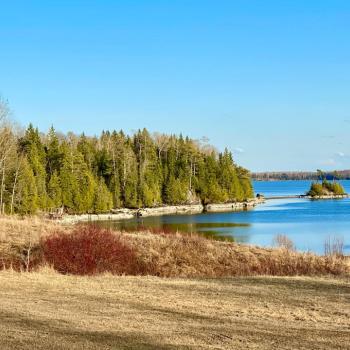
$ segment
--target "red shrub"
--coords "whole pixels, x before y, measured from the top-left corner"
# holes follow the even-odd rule
[[[48,237],[41,242],[43,252],[45,260],[50,264],[58,271],[65,274],[90,275],[106,272],[110,272],[114,274],[138,274],[138,268],[137,257],[134,250],[123,242],[120,237],[108,230],[89,225],[90,226],[80,226],[75,229],[69,234],[65,234],[58,232]]]

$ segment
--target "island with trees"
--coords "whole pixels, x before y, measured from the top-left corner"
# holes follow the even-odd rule
[[[339,198],[343,198],[348,196],[343,187],[339,182],[335,181],[331,182],[324,178],[322,182],[313,182],[311,185],[310,189],[307,193],[307,196],[311,197],[313,199],[320,199]]]

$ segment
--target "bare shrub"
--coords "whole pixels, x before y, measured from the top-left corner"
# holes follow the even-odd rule
[[[290,251],[296,251],[295,246],[292,240],[287,237],[288,236],[281,234],[279,234],[274,237],[273,242],[274,245],[280,248],[283,248]]]
[[[6,251],[0,250],[0,269],[12,269],[16,271],[24,271],[29,272],[35,270],[42,264],[43,260],[42,253],[40,248],[37,244],[33,244],[31,241],[26,244],[13,244],[6,247]]]
[[[344,238],[339,236],[334,236],[332,237],[330,236],[325,240],[324,249],[325,256],[331,256],[340,257],[338,258],[344,257]]]

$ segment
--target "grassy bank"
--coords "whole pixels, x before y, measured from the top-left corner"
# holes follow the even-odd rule
[[[46,264],[65,274],[92,274],[104,272],[133,275],[149,275],[165,277],[220,277],[266,275],[281,276],[307,275],[311,276],[320,275],[346,276],[350,274],[349,258],[338,254],[330,254],[322,257],[311,253],[300,253],[290,249],[282,248],[268,249],[229,242],[220,242],[197,235],[179,234],[168,234],[145,232],[111,232],[89,226],[63,227],[52,222],[35,219],[17,220],[9,217],[0,219],[0,262],[3,268],[34,271]]]
[[[31,273],[0,272],[0,314],[1,349],[183,349],[348,349],[350,333],[350,312],[349,307],[350,279],[311,278],[305,277],[282,278],[278,277],[241,277],[226,279],[163,279],[155,277],[128,277],[104,275],[97,277],[77,277],[60,275],[49,270]]]

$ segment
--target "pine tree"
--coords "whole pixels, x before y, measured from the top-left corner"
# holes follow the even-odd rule
[[[61,167],[62,157],[63,156],[60,150],[60,146],[59,141],[54,128],[52,126],[49,131],[47,138],[48,138],[47,151],[46,158],[47,156],[47,174],[49,179],[55,172],[58,173]]]
[[[107,187],[103,179],[101,177],[98,184],[98,186],[96,186],[94,202],[94,212],[97,213],[103,213],[107,212],[111,210],[113,206],[113,201],[111,193],[109,192]]]
[[[34,214],[38,208],[38,204],[39,200],[37,190],[36,183],[32,168],[26,159],[25,159],[22,164],[19,177],[18,184],[18,192],[17,199],[15,205],[15,209],[17,213],[24,214]]]
[[[48,198],[46,190],[46,156],[45,152],[44,147],[41,141],[38,129],[34,129],[31,123],[26,131],[25,135],[20,141],[20,146],[21,152],[24,152],[26,154],[28,162],[33,172],[35,179],[37,191],[37,199],[38,207],[43,210],[47,209],[48,203]]]
[[[60,178],[56,171],[54,171],[50,178],[48,185],[48,193],[50,200],[50,206],[57,208],[61,207],[63,203],[62,196],[62,190],[61,185]]]

